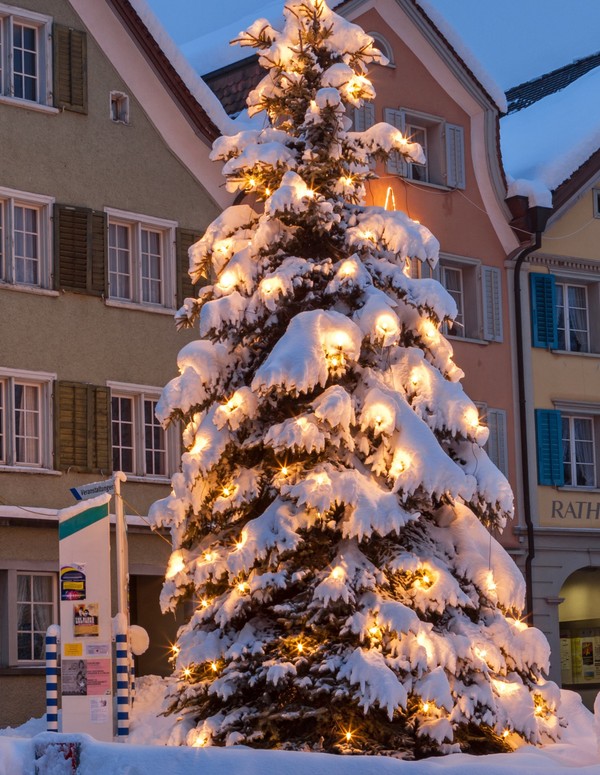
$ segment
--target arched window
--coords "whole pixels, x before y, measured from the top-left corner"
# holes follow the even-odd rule
[[[388,66],[395,66],[393,51],[391,46],[384,36],[377,32],[371,31],[368,34],[373,38],[376,46],[389,61]]]

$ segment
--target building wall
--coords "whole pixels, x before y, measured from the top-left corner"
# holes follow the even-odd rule
[[[533,564],[534,621],[546,634],[551,645],[551,677],[580,692],[589,707],[600,686],[600,674],[591,666],[585,678],[581,672],[581,658],[575,675],[568,666],[581,648],[581,631],[589,634],[589,642],[600,635],[600,607],[598,603],[596,575],[584,569],[600,568],[600,478],[598,474],[600,427],[597,422],[600,411],[600,343],[597,336],[600,278],[600,219],[594,216],[593,189],[588,186],[550,224],[544,236],[540,251],[532,256],[529,272],[553,275],[559,283],[586,286],[591,340],[591,352],[568,352],[540,347],[530,347],[529,382],[531,396],[528,428],[533,512],[532,517],[535,527],[535,558]],[[538,485],[538,453],[533,409],[562,410],[562,414],[577,413],[594,418],[596,483],[594,487]],[[531,339],[530,298],[524,298],[527,339]],[[581,605],[582,598],[588,598],[584,616]]]
[[[0,168],[0,200],[10,191],[50,197],[54,203],[104,212],[106,207],[172,222],[199,235],[221,210],[212,194],[165,141],[127,83],[127,75],[118,72],[98,44],[91,30],[87,30],[88,113],[34,107],[0,98],[3,158]],[[52,281],[42,288],[0,282],[0,387],[9,370],[49,373],[57,379],[48,384],[55,399],[58,381],[105,387],[111,382],[160,388],[177,373],[177,352],[195,335],[176,331],[172,309],[159,309],[132,303],[114,302],[104,296],[52,289]],[[58,573],[58,543],[56,510],[73,504],[70,488],[109,477],[111,470],[57,466],[55,455],[44,469],[0,463],[0,686],[0,726],[18,724],[44,711],[44,681],[42,662],[21,664],[9,657],[9,646],[15,654],[15,573]],[[150,651],[137,661],[141,672],[168,672],[166,644],[174,638],[177,623],[173,616],[161,617],[157,598],[170,550],[169,545],[141,522],[130,529],[129,558],[132,581],[132,619],[149,628],[152,640]],[[168,477],[133,476],[122,487],[127,515],[146,515],[150,504],[169,493]],[[19,0],[19,8],[51,16],[54,22],[84,32],[85,27],[67,0]],[[110,92],[123,92],[129,97],[129,123],[116,123],[110,117]],[[49,264],[53,266],[56,224],[51,205],[48,241]],[[175,245],[167,246],[174,287],[178,284]],[[52,423],[48,421],[50,452],[57,452]],[[204,140],[196,136],[199,159],[208,152]],[[48,413],[57,416],[54,400],[48,402]],[[180,450],[175,434],[174,459]],[[149,82],[155,77],[146,63]],[[137,82],[145,75],[136,71]]]

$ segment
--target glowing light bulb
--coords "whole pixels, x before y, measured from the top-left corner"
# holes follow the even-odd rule
[[[342,177],[341,176],[340,181],[344,186],[350,186],[354,183],[352,177]]]
[[[218,667],[217,663],[213,661],[211,664],[211,668],[213,672],[217,672],[218,671]]]
[[[189,453],[193,455],[198,454],[207,447],[208,443],[208,439],[202,435],[198,435],[195,440],[194,444],[191,449]]]
[[[255,188],[257,184],[257,182],[255,178],[253,177],[251,177],[248,182],[250,187],[253,188]]]
[[[234,394],[226,403],[225,406],[226,410],[230,413],[237,409],[240,405],[240,401],[239,397]]]
[[[435,339],[439,332],[437,328],[431,320],[427,320],[422,323],[421,327],[422,333],[426,338],[431,339]]]
[[[277,289],[281,287],[280,281],[276,278],[266,278],[261,281],[260,286],[262,290],[266,295],[270,295]]]
[[[234,286],[236,281],[236,277],[234,273],[230,270],[226,270],[220,277],[217,284],[221,289],[226,291],[230,289]]]
[[[234,242],[230,239],[226,239],[218,243],[216,247],[217,251],[223,254],[227,254],[230,250]]]
[[[208,741],[207,737],[203,734],[202,733],[198,733],[194,739],[192,746],[193,747],[205,747]]]
[[[237,588],[240,593],[244,593],[245,592],[247,588],[247,584],[244,582],[240,582],[239,584],[238,582]]]
[[[171,651],[172,651],[174,656],[177,656],[180,652],[180,648],[176,645],[172,645],[171,647]]]
[[[271,190],[268,186],[267,188],[266,186],[265,191],[266,196],[270,196],[271,192]]]
[[[318,473],[315,478],[315,482],[317,486],[321,486],[325,485],[328,481],[328,476],[324,473]]]
[[[305,196],[310,199],[313,199],[315,196],[315,191],[312,189],[307,189],[304,195]]]
[[[200,602],[202,608],[206,608],[210,605],[209,604],[208,600],[204,599],[203,598]]]
[[[394,456],[390,470],[390,475],[393,477],[397,477],[405,471],[407,470],[410,465],[411,461],[411,457],[406,453],[398,450]]]
[[[406,146],[408,141],[407,140],[401,133],[398,133],[394,138],[395,143],[398,145],[402,146]]]
[[[492,571],[490,570],[487,574],[487,587],[488,591],[492,592],[496,591],[497,587],[496,583],[494,579]]]
[[[379,315],[376,321],[376,327],[377,333],[384,336],[388,335],[392,335],[398,332],[398,325],[394,316],[388,313],[384,313]]]
[[[244,545],[244,541],[243,537],[239,539],[235,544],[236,549],[238,550],[242,549]]]
[[[331,577],[336,580],[340,580],[344,578],[345,574],[344,570],[341,566],[337,566],[332,570]]]
[[[502,731],[502,738],[506,739],[509,735],[510,734],[510,730],[506,729]]]
[[[187,667],[183,669],[183,676],[188,679],[191,677],[192,673],[191,669],[188,667]]]
[[[229,487],[225,486],[222,491],[222,496],[226,498],[230,496],[231,495],[231,491]]]
[[[167,569],[165,576],[168,581],[176,577],[185,567],[185,563],[181,554],[180,551],[175,551],[170,557]]]
[[[424,713],[428,713],[430,708],[430,703],[428,702],[424,702],[422,705],[422,709]]]
[[[344,277],[349,277],[355,274],[356,270],[356,267],[353,261],[347,260],[341,265],[339,270],[341,275]]]
[[[298,417],[295,422],[302,430],[305,430],[308,426],[308,422],[306,418],[304,417]]]
[[[348,730],[345,734],[345,740],[349,742],[352,738],[352,733],[349,731]]]
[[[204,555],[204,558],[206,562],[211,562],[215,559],[215,555],[216,554],[211,551],[207,551]]]
[[[304,647],[302,643],[298,643],[297,646],[297,650],[300,654],[301,653],[304,651]]]
[[[374,240],[374,235],[372,231],[368,230],[365,230],[362,235],[364,239],[372,241]]]
[[[465,413],[465,420],[469,427],[476,430],[479,426],[479,415],[478,411],[476,407],[469,407]]]
[[[421,377],[420,369],[415,368],[412,372],[410,378],[410,382],[412,386],[416,386],[419,382]]]
[[[281,475],[285,477],[286,476],[288,475],[288,468],[285,466],[283,466],[280,471]]]
[[[375,423],[379,426],[382,422],[383,421],[381,415],[376,415],[374,419],[375,419]]]
[[[523,631],[528,629],[528,627],[527,623],[520,619],[518,619],[513,621],[513,626],[520,631]]]
[[[380,635],[380,629],[377,625],[373,625],[375,626],[370,627],[368,631],[370,636],[372,637],[376,637]]]
[[[422,580],[423,584],[428,585],[431,583],[430,577],[425,573],[422,576]]]

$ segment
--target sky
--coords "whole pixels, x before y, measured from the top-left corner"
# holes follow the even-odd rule
[[[600,0],[467,0],[428,0],[446,17],[484,67],[503,89],[507,89],[600,49]],[[251,15],[262,16],[265,8],[282,7],[284,0],[241,0],[147,0],[150,6],[179,46],[207,35],[214,41],[213,31],[235,24],[238,19]],[[229,35],[223,35],[224,46]]]

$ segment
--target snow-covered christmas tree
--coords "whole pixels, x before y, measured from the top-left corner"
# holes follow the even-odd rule
[[[331,11],[323,0],[290,0],[281,32],[261,19],[239,38],[242,45],[256,46],[267,74],[248,98],[249,114],[265,114],[264,127],[216,140],[211,158],[223,161],[228,189],[247,192],[250,203],[229,207],[190,251],[190,275],[210,281],[179,313],[179,324],[199,324],[201,338],[183,348],[178,359],[180,375],[165,388],[157,411],[164,422],[183,420],[185,452],[170,496],[152,507],[154,522],[171,530],[173,545],[161,602],[166,611],[184,600],[193,600],[194,612],[172,649],[178,683],[171,707],[182,717],[174,743],[275,747],[416,756],[442,752],[507,750],[522,740],[536,742],[558,734],[558,688],[542,677],[550,653],[543,635],[519,620],[525,590],[520,572],[487,528],[501,528],[513,509],[511,488],[483,450],[488,432],[462,388],[442,326],[457,313],[452,297],[434,280],[410,276],[411,263],[436,264],[439,244],[428,229],[399,212],[364,206],[364,181],[372,175],[372,159],[397,154],[414,163],[424,162],[422,149],[388,124],[377,124],[364,132],[350,131],[349,114],[375,96],[366,65],[385,61],[367,34]]]

